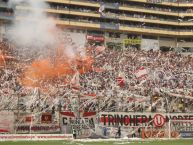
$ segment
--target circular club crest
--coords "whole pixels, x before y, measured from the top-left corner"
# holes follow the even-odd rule
[[[165,117],[164,116],[160,114],[156,114],[153,118],[153,122],[156,127],[160,127],[164,126],[165,122]]]

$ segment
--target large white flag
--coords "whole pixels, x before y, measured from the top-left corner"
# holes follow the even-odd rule
[[[100,14],[104,16],[105,15],[103,11],[105,10],[105,5],[101,5],[98,11],[99,11]]]

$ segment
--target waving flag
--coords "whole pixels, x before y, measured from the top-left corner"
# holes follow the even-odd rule
[[[137,79],[140,79],[146,77],[148,74],[147,70],[143,67],[141,67],[133,73],[135,74],[135,75]]]
[[[120,76],[116,78],[117,82],[117,84],[121,87],[125,86],[125,81],[123,77]]]
[[[117,78],[116,79],[117,83],[120,87],[124,87],[125,85],[125,75],[124,74],[120,72]]]
[[[75,74],[72,79],[71,82],[71,88],[75,90],[79,90],[80,88],[80,83],[79,72],[75,73]]]
[[[105,10],[105,5],[101,5],[98,11],[99,11],[100,14],[104,16],[105,15],[103,11]]]

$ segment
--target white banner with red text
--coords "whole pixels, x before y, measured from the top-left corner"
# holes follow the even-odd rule
[[[100,113],[99,114],[99,128],[101,128],[101,132],[104,136],[108,136],[112,137],[116,135],[116,131],[118,127],[121,127],[122,132],[122,136],[124,136],[131,137],[133,133],[136,136],[144,138],[165,138],[169,137],[174,138],[184,137],[186,132],[190,135],[193,134],[193,113],[145,113],[135,112],[137,113],[131,112],[133,113],[127,112],[102,112]]]
[[[96,116],[96,112],[82,112],[79,114],[77,114],[73,112],[61,112],[60,116],[61,120],[61,132],[67,134],[72,133],[72,129],[76,130],[77,135],[80,137],[89,137],[94,129],[95,128]]]

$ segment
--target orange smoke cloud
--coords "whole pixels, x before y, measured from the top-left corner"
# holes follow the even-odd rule
[[[23,75],[22,82],[22,84],[26,86],[37,87],[41,87],[41,84],[39,83],[43,82],[60,78],[62,78],[65,80],[64,78],[68,75],[73,75],[77,72],[75,71],[79,71],[80,74],[86,73],[87,71],[92,70],[93,59],[91,57],[77,58],[73,60],[61,59],[60,57],[52,61],[48,59],[34,61],[25,71]]]

